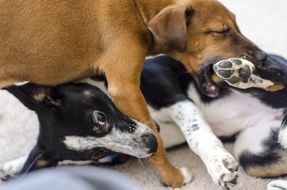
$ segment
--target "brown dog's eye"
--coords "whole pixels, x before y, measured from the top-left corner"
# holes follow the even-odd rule
[[[218,27],[212,27],[204,33],[208,34],[212,34],[218,36],[218,35],[221,36],[225,36],[230,33],[231,30],[227,25],[223,24],[225,25],[220,25],[220,27],[216,26]]]
[[[224,35],[224,36],[228,34],[231,30],[231,29],[226,26],[227,27],[225,27],[220,30],[209,30],[207,33],[211,34]]]
[[[228,34],[230,32],[230,28],[225,28],[225,29],[218,31],[213,31],[214,33],[223,34]]]

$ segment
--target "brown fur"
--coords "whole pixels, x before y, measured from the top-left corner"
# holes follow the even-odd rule
[[[39,84],[52,85],[63,83],[89,76],[99,72],[105,72],[109,86],[108,90],[116,105],[126,114],[147,124],[154,129],[159,141],[158,152],[150,158],[151,163],[159,172],[164,183],[176,187],[183,186],[183,178],[179,171],[171,165],[167,158],[161,139],[147,109],[145,100],[139,89],[139,80],[145,56],[154,53],[167,53],[179,60],[192,72],[198,72],[201,63],[208,59],[215,57],[227,58],[247,54],[252,58],[257,48],[242,35],[238,29],[233,14],[216,1],[209,0],[153,0],[56,0],[0,0],[0,86],[5,87],[15,82],[28,81]],[[222,29],[228,26],[232,33],[225,37],[214,32]]]

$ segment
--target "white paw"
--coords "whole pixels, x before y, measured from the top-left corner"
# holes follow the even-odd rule
[[[238,58],[233,58],[226,60],[222,60],[212,66],[215,72],[215,73],[227,83],[232,86],[242,89],[245,89],[253,87],[264,89],[266,89],[274,85],[275,84],[271,81],[266,79],[264,79],[257,75],[253,73],[255,69],[255,68],[254,64],[247,60]]]
[[[275,181],[271,181],[267,186],[267,190],[287,190],[287,181],[285,180],[273,180]]]
[[[238,173],[238,169],[239,165],[237,161],[233,158],[234,157],[223,148],[220,148],[216,150],[212,150],[213,154],[209,154],[209,155],[205,160],[205,162],[208,172],[211,176],[214,182],[226,189],[229,189],[236,185],[237,181]]]
[[[181,169],[180,167],[180,170],[184,178],[184,184],[186,184],[192,181],[193,178],[192,175],[186,167],[182,167]]]
[[[1,165],[0,164],[0,169],[1,177],[3,180],[2,176],[4,176],[4,179],[8,179],[6,178],[14,176],[16,175],[20,172],[24,165],[27,158],[27,156],[25,156],[11,161],[9,161]]]
[[[192,181],[193,178],[191,172],[189,172],[189,171],[186,167],[183,167],[179,168],[179,169],[182,174],[184,178],[184,185]],[[174,188],[174,190],[179,190],[182,188]]]

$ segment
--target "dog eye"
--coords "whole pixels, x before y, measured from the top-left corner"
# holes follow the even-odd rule
[[[95,111],[94,110],[93,115],[94,122],[101,126],[105,125],[106,123],[106,117],[104,113],[103,112]]]
[[[225,35],[229,33],[230,32],[230,28],[224,28],[223,30],[215,31],[211,31],[214,33]]]

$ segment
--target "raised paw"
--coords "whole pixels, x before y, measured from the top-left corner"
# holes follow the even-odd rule
[[[237,181],[238,173],[238,168],[239,166],[236,160],[227,151],[222,148],[221,148],[216,151],[216,154],[213,154],[208,157],[205,162],[207,169],[213,180],[213,181],[221,186],[226,189],[229,189],[236,185]]]
[[[276,91],[277,88],[281,89],[281,87],[274,84],[274,82],[270,81],[271,80],[261,78],[260,76],[255,74],[255,68],[254,64],[247,60],[238,58],[231,58],[229,59],[220,61],[213,65],[213,69],[217,76],[224,80],[227,83],[232,86],[242,89],[252,88],[252,87],[264,89],[268,91]]]
[[[221,78],[231,85],[236,85],[240,86],[240,83],[247,83],[249,80],[252,74],[255,69],[255,66],[250,62],[244,59],[236,58],[231,58],[231,59],[219,61],[219,62],[213,65],[213,69],[216,74]]]

